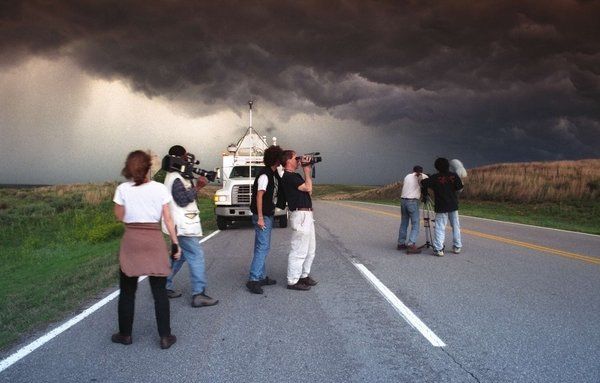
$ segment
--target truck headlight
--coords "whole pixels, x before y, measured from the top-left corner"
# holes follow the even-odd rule
[[[227,196],[223,196],[215,195],[214,198],[214,202],[226,202],[227,200]]]

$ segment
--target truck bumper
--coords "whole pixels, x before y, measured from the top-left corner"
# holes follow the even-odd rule
[[[252,217],[252,213],[249,206],[215,206],[215,215],[220,216],[233,218]],[[285,215],[287,215],[287,208],[283,210],[279,209],[276,209],[274,215],[278,217]]]
[[[215,215],[220,216],[235,218],[246,217],[251,217],[252,213],[249,206],[215,206]]]

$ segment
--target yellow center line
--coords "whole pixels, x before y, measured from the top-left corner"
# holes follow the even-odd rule
[[[574,259],[594,264],[600,264],[600,258],[592,257],[560,250],[525,242],[514,240],[507,238],[484,233],[472,230],[461,228],[461,233],[463,233],[479,237],[496,241],[510,244],[556,255],[567,258]],[[401,214],[387,212],[375,209],[363,207],[345,203],[325,201],[324,202],[334,203],[339,205],[369,212],[393,217],[400,218]]]

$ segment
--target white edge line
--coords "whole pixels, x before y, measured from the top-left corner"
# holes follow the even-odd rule
[[[365,277],[384,297],[394,308],[411,326],[417,330],[435,347],[446,347],[446,344],[430,329],[392,292],[373,274],[362,264],[353,262],[354,265]]]
[[[526,224],[507,221],[478,217],[462,214],[459,215],[462,217],[466,217],[474,219],[495,222],[511,225],[529,227],[555,231],[573,234],[586,235],[584,236],[600,237],[600,235],[594,234],[561,229]],[[362,201],[346,200],[319,200],[326,202],[348,202],[361,204],[365,204],[377,206],[387,206],[396,208],[400,210],[400,206],[390,204],[367,202]]]
[[[34,341],[23,347],[11,355],[0,362],[0,373],[18,361],[31,353],[35,350],[70,328],[90,315],[115,298],[119,295],[119,290],[116,290],[103,299],[66,322],[60,326],[40,337]],[[213,237],[221,231],[216,229],[216,231],[205,237],[199,242],[202,243]],[[147,276],[142,276],[138,281],[144,280]]]

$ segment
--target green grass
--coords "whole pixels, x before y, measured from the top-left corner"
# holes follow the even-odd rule
[[[479,201],[460,201],[460,213],[466,215],[527,224],[594,234],[600,234],[600,201],[577,201],[557,203],[533,203],[525,204]]]
[[[117,184],[106,184],[63,188],[0,189],[0,274],[0,349],[5,349],[25,335],[61,319],[82,307],[89,299],[107,288],[118,284],[118,262],[117,253],[124,225],[115,221],[113,214],[112,194]],[[199,200],[204,233],[209,234],[216,226],[211,199],[203,198]]]

